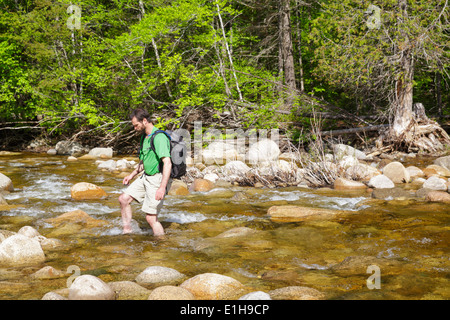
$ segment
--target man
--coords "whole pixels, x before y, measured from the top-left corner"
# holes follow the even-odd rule
[[[131,225],[132,213],[131,202],[136,201],[143,204],[142,209],[146,214],[146,219],[153,231],[154,236],[159,237],[164,235],[164,230],[161,224],[158,220],[158,214],[162,206],[166,194],[171,184],[170,175],[172,165],[170,155],[170,142],[167,136],[163,133],[157,134],[154,138],[155,153],[150,146],[150,141],[152,136],[158,129],[154,126],[149,113],[140,108],[133,111],[130,116],[132,125],[136,131],[145,132],[145,138],[142,136],[141,147],[139,154],[140,162],[134,171],[123,179],[123,184],[128,185],[133,178],[143,171],[145,172],[138,178],[119,196],[124,234],[131,233]],[[161,160],[163,165],[161,173],[160,171],[160,164]]]

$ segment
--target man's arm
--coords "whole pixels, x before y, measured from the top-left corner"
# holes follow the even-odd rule
[[[167,185],[169,181],[171,172],[172,166],[171,158],[167,157],[165,157],[161,159],[163,163],[163,167],[162,178],[161,184],[156,193],[155,198],[157,200],[161,200],[164,198],[166,191]]]

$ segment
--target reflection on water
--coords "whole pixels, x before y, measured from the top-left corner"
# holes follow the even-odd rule
[[[336,192],[332,190],[310,190],[291,188],[274,190],[237,187],[233,186],[216,188],[207,193],[195,193],[183,197],[169,196],[160,218],[168,234],[165,240],[154,239],[138,204],[133,204],[136,234],[123,236],[117,196],[123,191],[122,179],[116,174],[97,170],[94,161],[67,162],[63,157],[24,154],[20,156],[0,157],[0,171],[12,179],[16,190],[4,196],[11,206],[0,211],[0,229],[15,231],[26,225],[34,226],[43,236],[59,238],[64,247],[46,250],[46,264],[65,272],[70,265],[77,265],[83,273],[94,274],[107,282],[127,280],[131,281],[148,266],[159,265],[173,268],[189,276],[207,272],[215,272],[233,277],[254,291],[266,291],[282,287],[296,285],[312,287],[325,293],[327,299],[450,299],[449,260],[449,206],[442,204],[432,204],[417,200],[398,200],[390,201],[372,200],[367,192]],[[0,268],[0,299],[39,299],[47,292],[65,287],[67,278],[48,280],[34,280],[30,275],[40,269],[42,265],[24,268]],[[273,223],[266,215],[267,209],[274,205],[293,205],[317,207],[348,212],[331,219],[289,223]],[[106,226],[94,228],[58,229],[45,221],[72,210],[82,210],[91,216],[109,222]],[[83,181],[97,184],[106,190],[109,198],[98,201],[73,201],[70,196],[70,186]],[[377,265],[381,271],[381,289],[368,289],[366,280],[371,274],[366,271],[370,265]],[[232,237],[217,236],[236,227],[245,227],[256,231]]]

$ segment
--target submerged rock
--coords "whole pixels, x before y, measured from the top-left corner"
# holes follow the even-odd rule
[[[307,207],[286,205],[287,206],[273,206],[269,208],[267,213],[272,221],[285,222],[303,221],[312,218],[330,218],[342,212],[328,209],[320,208]]]
[[[325,298],[325,295],[321,292],[315,289],[307,287],[299,286],[289,286],[291,287],[286,287],[273,290],[269,292],[270,297],[275,300],[321,300]]]

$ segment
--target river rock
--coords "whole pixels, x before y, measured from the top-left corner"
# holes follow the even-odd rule
[[[102,161],[98,160],[97,164],[97,168],[100,169],[111,171],[112,171],[116,170],[117,166],[117,162],[111,159],[112,160]]]
[[[84,147],[80,144],[80,143],[67,140],[68,141],[61,141],[56,144],[55,149],[59,155],[67,155],[78,156],[86,152],[88,150]]]
[[[238,281],[230,277],[214,273],[203,273],[195,276],[183,282],[180,286],[181,287],[191,292],[197,300],[221,300],[234,299],[240,296],[244,290],[244,286]]]
[[[408,172],[402,163],[395,161],[388,164],[382,169],[383,175],[387,176],[392,182],[397,183],[406,183],[410,182],[410,176]]]
[[[168,195],[175,196],[182,196],[190,194],[186,183],[180,180],[176,179],[172,181],[172,182]]]
[[[253,144],[249,148],[247,160],[252,164],[256,164],[262,162],[268,162],[272,161],[277,160],[280,154],[280,149],[276,142],[270,139],[263,139]]]
[[[2,205],[7,206],[8,204],[6,200],[4,198],[1,192],[0,195],[0,205]]]
[[[40,244],[37,240],[29,238],[26,236],[19,234],[15,234],[3,240],[0,244],[0,265],[8,265],[15,266],[32,265],[39,264],[45,261],[45,255]]]
[[[173,284],[176,283],[185,277],[185,275],[181,273],[174,269],[160,266],[152,266],[148,267],[138,275],[135,280],[138,284],[146,286],[153,286]]]
[[[251,170],[249,166],[243,162],[241,161],[231,161],[229,162],[223,166],[223,170],[225,175],[235,175],[242,176],[246,174],[247,172]]]
[[[334,189],[339,190],[362,190],[367,188],[366,185],[360,182],[347,179],[343,178],[337,178],[334,182]]]
[[[353,180],[360,181],[368,181],[372,178],[382,174],[376,168],[366,164],[359,163],[357,164],[349,167],[346,171],[346,177]]]
[[[347,145],[341,144],[334,144],[332,148],[335,155],[339,160],[345,156],[352,156],[359,160],[366,160],[367,157],[365,153],[359,150]]]
[[[450,170],[441,166],[437,165],[430,165],[425,169],[434,169],[439,176],[446,177],[450,177]]]
[[[435,190],[440,191],[446,191],[447,189],[446,181],[443,179],[436,176],[430,176],[424,183],[422,186],[423,188]]]
[[[430,191],[426,193],[425,198],[428,201],[435,202],[450,203],[450,195],[448,192],[442,191],[430,190]]]
[[[112,158],[113,156],[113,149],[111,148],[103,148],[97,147],[92,149],[91,149],[88,154],[89,155],[93,157],[100,158],[100,157],[105,158]]]
[[[237,227],[226,231],[220,234],[213,238],[219,238],[217,239],[226,238],[238,237],[247,236],[258,233],[260,231],[246,227]]]
[[[268,293],[273,300],[323,300],[326,296],[321,292],[313,288],[298,286],[289,286],[291,287],[286,287],[273,290],[268,292]]]
[[[225,141],[215,141],[210,143],[206,148],[202,150],[202,160],[206,165],[211,164],[222,164],[229,161],[237,160],[239,157],[239,155],[234,144],[235,143],[228,143]]]
[[[239,298],[238,300],[272,300],[269,294],[262,291],[254,291],[256,292],[251,292]]]
[[[3,191],[14,191],[13,184],[11,179],[5,175],[1,173],[0,174],[0,192]]]
[[[162,286],[153,290],[148,297],[148,300],[195,300],[195,298],[193,294],[189,291],[188,290],[181,287],[173,286]]]
[[[428,192],[425,198],[427,201],[436,202],[450,203],[450,195],[448,192],[440,191],[431,191],[429,192]]]
[[[414,178],[421,177],[425,176],[423,171],[419,168],[415,166],[409,166],[405,169],[407,170],[411,178]]]
[[[63,214],[57,217],[53,218],[46,219],[45,222],[49,223],[56,227],[60,228],[64,225],[71,224],[82,225],[83,228],[92,228],[104,226],[108,224],[108,222],[101,220],[93,218],[85,212],[81,210],[75,210]]]
[[[206,192],[212,190],[214,187],[214,183],[209,180],[205,179],[201,179],[199,178],[194,180],[189,189],[189,191],[196,192]]]
[[[59,278],[67,276],[65,272],[58,270],[50,266],[46,266],[31,275],[31,278],[40,280],[51,279]]]
[[[450,155],[448,156],[440,157],[434,160],[434,164],[438,165],[447,169],[450,170]]]
[[[393,188],[396,186],[395,185],[387,176],[383,175],[379,175],[370,179],[368,183],[368,186],[372,188],[381,189],[388,189]]]
[[[116,300],[146,300],[151,292],[152,291],[134,282],[130,281],[118,281],[116,282],[108,282],[108,286],[116,292]]]
[[[307,207],[287,205],[285,206],[273,206],[269,208],[267,213],[272,221],[283,222],[288,222],[301,221],[308,220],[312,218],[329,218],[335,216],[341,212],[328,209],[320,208]]]
[[[342,159],[340,159],[338,163],[340,167],[346,170],[348,168],[356,165],[360,163],[359,162],[357,158],[353,156],[347,155],[345,156],[343,156]]]
[[[113,289],[109,286],[102,280],[94,276],[90,275],[81,275],[76,278],[73,282],[69,289],[69,300],[115,300],[116,295]]]
[[[57,293],[52,291],[45,294],[41,299],[42,300],[68,300],[68,299]]]
[[[93,200],[106,198],[107,196],[106,192],[100,187],[94,184],[89,183],[85,182],[81,182],[76,184],[71,187],[71,197],[75,200]]]
[[[407,191],[401,188],[397,187],[393,188],[378,188],[373,190],[372,194],[372,198],[379,199],[387,200],[391,200],[403,198],[411,198],[415,196],[411,194]]]

